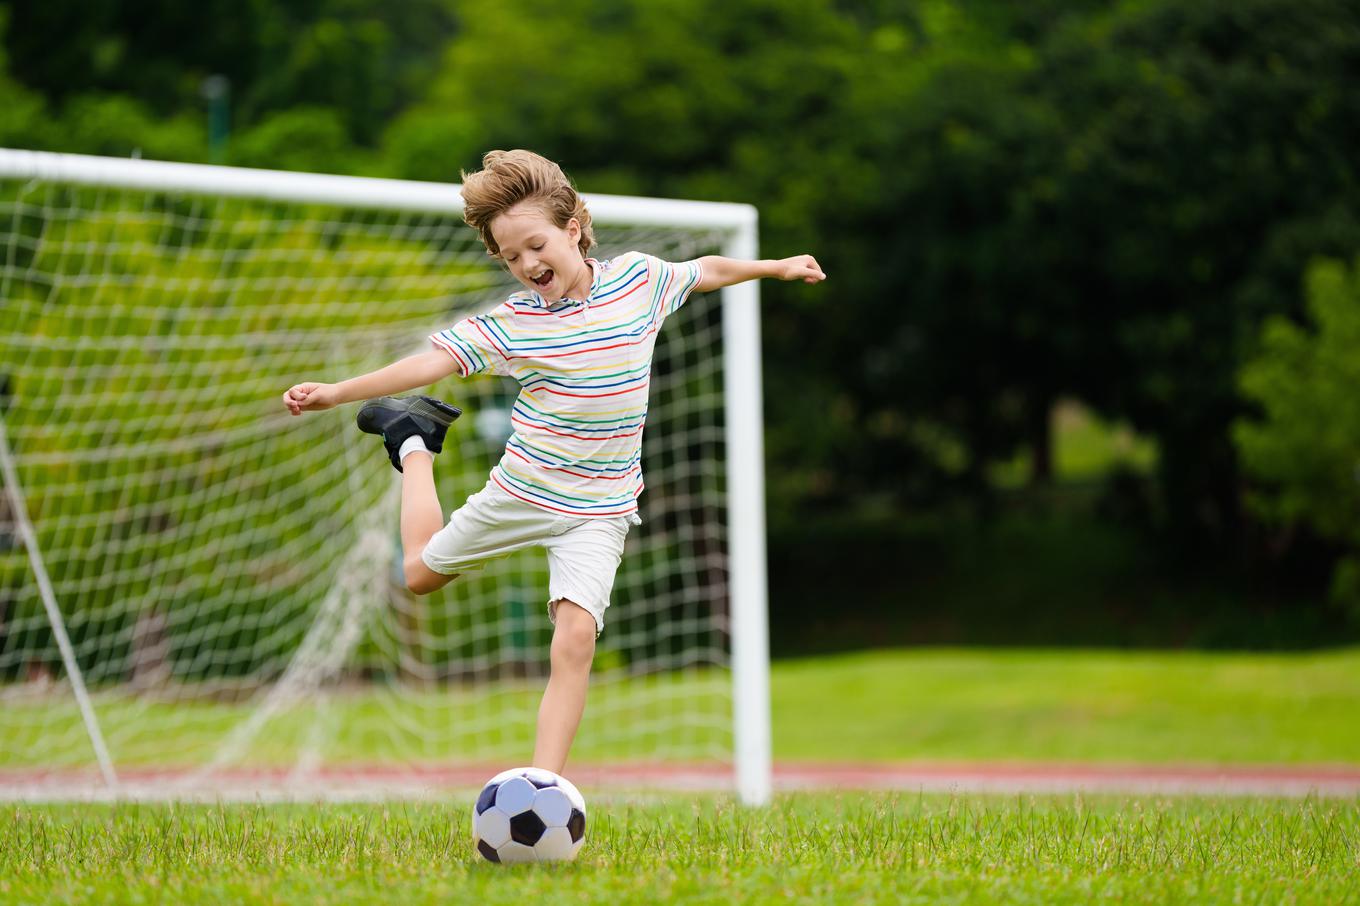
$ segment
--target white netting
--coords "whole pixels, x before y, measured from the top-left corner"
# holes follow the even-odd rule
[[[278,399],[298,379],[342,380],[426,347],[425,335],[502,299],[512,284],[455,214],[382,211],[0,179],[0,409],[29,515],[114,765],[122,772],[167,768],[209,782],[216,771],[303,772],[335,766],[372,766],[391,776],[409,765],[527,762],[547,663],[546,566],[541,550],[505,560],[428,598],[408,596],[398,582],[397,479],[376,439],[356,431],[353,406],[290,419]],[[644,455],[643,525],[632,532],[600,644],[587,713],[572,756],[575,763],[728,760],[732,757],[720,310],[717,298],[695,296],[665,326],[658,342]],[[0,776],[89,770],[95,759],[7,495],[0,504]],[[432,392],[465,408],[435,466],[445,515],[481,486],[502,449],[516,385],[504,378],[449,379]],[[716,229],[630,228],[597,221],[600,257],[635,248],[677,261],[719,250],[726,236]]]

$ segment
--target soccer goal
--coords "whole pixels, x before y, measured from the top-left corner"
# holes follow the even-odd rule
[[[377,795],[472,783],[527,761],[548,659],[545,558],[537,551],[499,562],[428,597],[409,596],[400,582],[398,477],[372,440],[353,427],[354,406],[290,419],[278,399],[298,379],[341,380],[427,347],[427,334],[502,301],[513,283],[461,220],[458,186],[0,150],[0,615],[0,796]],[[749,283],[690,300],[665,326],[658,341],[644,452],[643,524],[631,533],[598,651],[587,712],[567,770],[581,781],[721,782],[754,804],[769,798],[770,762],[758,289]],[[711,253],[755,257],[756,211],[741,205],[587,195],[603,257],[634,248],[676,261]],[[442,382],[431,391],[465,408],[435,466],[445,514],[481,486],[504,446],[516,384],[496,377]]]

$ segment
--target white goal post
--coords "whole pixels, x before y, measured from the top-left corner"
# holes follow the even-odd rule
[[[516,561],[429,605],[391,587],[397,487],[378,449],[359,443],[349,408],[292,421],[267,406],[295,378],[339,379],[418,348],[425,334],[503,298],[510,282],[462,223],[458,185],[0,150],[0,458],[6,491],[0,504],[0,778],[97,781],[114,794],[141,780],[174,788],[161,758],[195,778],[305,775],[334,762],[390,772],[470,755],[478,767],[526,754],[545,658],[540,565]],[[697,295],[662,330],[644,453],[643,527],[629,541],[574,762],[694,763],[731,760],[733,784],[743,803],[762,804],[772,794],[759,293],[752,281],[722,290],[720,307]],[[585,194],[605,256],[632,247],[671,259],[713,253],[752,259],[758,252],[756,209],[748,205]],[[483,480],[506,431],[508,382],[451,382],[436,389],[466,407],[458,444],[435,464],[446,514]]]

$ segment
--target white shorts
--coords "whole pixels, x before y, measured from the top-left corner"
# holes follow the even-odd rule
[[[550,575],[548,610],[549,619],[555,622],[556,602],[566,599],[579,605],[593,615],[598,633],[603,629],[605,613],[630,526],[641,522],[636,514],[599,519],[553,513],[510,496],[491,481],[451,515],[448,523],[431,538],[422,552],[422,561],[433,571],[447,576],[482,568],[486,563],[536,545],[547,550]]]

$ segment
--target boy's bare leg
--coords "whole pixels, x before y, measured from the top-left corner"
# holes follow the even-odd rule
[[[551,645],[551,669],[549,681],[541,702],[538,718],[533,765],[561,774],[584,711],[591,667],[595,648],[596,624],[593,615],[573,602],[564,599],[557,602],[554,633]]]
[[[402,497],[400,521],[405,579],[409,589],[417,594],[426,594],[439,588],[456,578],[458,574],[446,575],[433,571],[424,562],[421,555],[430,538],[443,527],[443,516],[433,477],[433,456],[425,452],[412,452],[402,460]]]

